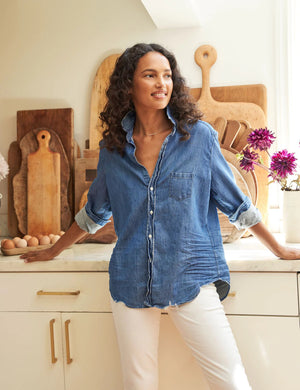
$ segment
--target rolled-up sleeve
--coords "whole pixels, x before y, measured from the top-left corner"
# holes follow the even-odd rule
[[[88,200],[84,208],[83,208],[75,215],[75,220],[79,227],[84,230],[91,234],[93,234],[107,223],[109,222],[112,215],[110,203],[107,189],[106,185],[105,174],[105,156],[106,150],[102,150],[99,156],[99,160],[97,168],[97,175],[91,185],[87,196]]]
[[[260,222],[262,218],[258,209],[254,206],[249,198],[241,190],[237,185],[233,174],[221,151],[217,137],[217,134],[214,130],[213,135],[213,140],[211,158],[211,195],[219,210],[228,216],[230,222],[235,225],[238,230],[249,228]]]

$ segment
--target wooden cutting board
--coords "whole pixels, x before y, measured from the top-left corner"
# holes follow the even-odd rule
[[[20,143],[20,147],[22,154],[22,158],[20,168],[18,172],[13,179],[13,201],[15,213],[17,217],[19,230],[25,235],[27,232],[27,156],[31,153],[35,152],[38,148],[36,136],[41,129],[36,129],[26,134],[22,139]],[[56,133],[50,129],[45,129],[51,134],[50,145],[50,149],[60,154],[61,175],[61,191],[60,195],[61,199],[61,224],[62,230],[66,231],[72,222],[72,215],[68,201],[68,186],[70,178],[70,168],[67,157],[60,139]]]
[[[236,229],[234,225],[230,223],[227,216],[218,210],[218,215],[221,228],[222,240],[225,243],[233,242],[243,236],[245,229],[240,230]],[[244,178],[236,167],[230,162],[227,162],[235,178],[237,184],[242,191],[247,196],[251,199],[251,194],[248,186]]]
[[[100,65],[95,76],[91,95],[90,118],[89,145],[89,149],[98,149],[99,145],[99,141],[101,140],[104,129],[100,120],[99,117],[100,112],[103,111],[105,105],[107,100],[106,97],[106,90],[109,84],[109,78],[114,68],[116,61],[120,54],[114,54],[105,58],[104,60]]]
[[[244,102],[219,102],[214,99],[211,94],[209,77],[210,69],[216,61],[217,57],[216,51],[212,46],[204,45],[198,48],[195,53],[195,62],[201,67],[202,73],[202,86],[201,95],[197,103],[202,112],[204,113],[203,120],[213,124],[218,117],[223,117],[227,120],[247,121],[252,129],[267,127],[267,123],[265,114],[262,108],[254,103]],[[261,212],[264,222],[267,223],[268,211],[268,173],[263,169],[258,166],[255,170],[258,183],[258,196],[257,207]],[[268,157],[266,153],[260,153],[265,164],[268,165]]]
[[[61,210],[60,197],[60,154],[49,149],[49,143],[51,136],[47,130],[42,130],[37,133],[37,138],[39,146],[37,151],[28,155],[27,160],[27,231],[29,235],[46,234],[59,234],[61,230],[60,219]]]
[[[74,138],[74,112],[72,108],[61,108],[57,109],[49,109],[27,110],[17,111],[17,140],[20,144],[21,139],[28,133],[34,130],[43,128],[48,129],[53,129],[60,139],[62,146],[63,144],[64,152],[68,161],[70,171],[73,172],[74,166],[75,141]],[[74,216],[74,184],[73,175],[70,175],[67,192],[69,206],[72,216]],[[53,151],[52,145],[49,146]],[[53,143],[52,138],[50,143]]]
[[[21,150],[17,141],[13,141],[10,145],[8,152],[8,163],[9,167],[8,182],[8,232],[11,237],[21,236],[21,233],[18,227],[18,221],[15,210],[14,206],[13,195],[13,178],[18,172],[20,168],[22,159]]]
[[[218,102],[212,97],[210,89],[210,69],[216,61],[217,57],[216,51],[212,46],[204,45],[198,48],[195,53],[195,62],[201,67],[202,73],[202,88],[201,95],[197,103],[204,114],[203,120],[209,122],[214,122],[217,117],[222,116],[229,120],[238,120],[240,119],[247,120],[250,124],[252,128],[266,127],[266,119],[265,114],[261,107],[253,103],[245,102]]]

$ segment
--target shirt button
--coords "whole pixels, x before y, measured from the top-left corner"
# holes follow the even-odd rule
[[[152,237],[151,233],[150,235],[149,233],[148,238],[151,239]]]
[[[153,191],[153,187],[150,187],[150,190]]]
[[[150,209],[150,214],[153,215],[153,211],[151,210]]]

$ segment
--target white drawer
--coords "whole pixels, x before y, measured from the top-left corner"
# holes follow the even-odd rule
[[[223,302],[226,314],[274,315],[285,315],[298,316],[298,302],[297,279],[296,273],[285,273],[241,272],[231,272],[231,287],[230,294]]]
[[[79,272],[27,273],[0,273],[0,311],[83,311],[96,312],[111,311],[110,304],[110,300],[108,276],[108,272]]]

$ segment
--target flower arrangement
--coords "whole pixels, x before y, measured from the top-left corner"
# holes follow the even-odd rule
[[[240,163],[241,168],[248,172],[254,169],[256,164],[269,172],[269,176],[272,180],[268,183],[279,182],[282,191],[300,191],[300,175],[295,173],[297,168],[295,153],[289,153],[286,149],[277,152],[270,156],[269,149],[276,138],[272,132],[266,128],[260,128],[251,132],[247,139],[249,145],[244,148],[242,152],[237,154],[237,157]],[[263,151],[267,152],[270,158],[270,166],[268,167],[264,165],[261,156],[255,151]]]
[[[9,169],[8,165],[1,153],[0,154],[0,181],[2,180],[8,175]]]

